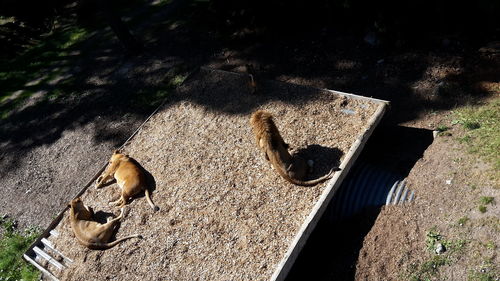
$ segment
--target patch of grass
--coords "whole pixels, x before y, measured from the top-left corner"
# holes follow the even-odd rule
[[[82,41],[86,39],[88,35],[88,31],[85,29],[76,27],[66,33],[66,38],[62,43],[59,48],[63,49],[67,49]]]
[[[436,128],[436,132],[437,131],[441,133],[446,131],[450,129],[451,128],[445,125],[440,125]]]
[[[16,223],[12,220],[9,219],[0,221],[3,229],[3,234],[0,240],[0,280],[23,280],[27,281],[32,280],[38,280],[40,275],[38,271],[31,265],[27,263],[22,259],[22,255],[39,234],[40,231],[36,228],[29,228],[23,231],[18,231],[16,228]]]
[[[137,96],[132,98],[132,102],[136,105],[148,111],[160,105],[161,102],[177,87],[186,79],[187,75],[184,70],[183,66],[177,66],[169,70],[165,77],[163,85],[157,89],[148,89],[138,92]]]
[[[485,216],[476,221],[475,225],[479,226],[480,227],[489,227],[493,229],[493,231],[500,232],[500,217],[496,216]]]
[[[421,271],[423,272],[435,274],[436,273],[438,268],[441,266],[448,264],[449,262],[447,258],[443,256],[439,256],[437,255],[435,256],[434,256],[428,261],[422,264]]]
[[[468,241],[464,239],[460,239],[456,240],[446,239],[438,232],[436,227],[432,227],[427,233],[426,238],[426,243],[427,249],[434,254],[437,244],[440,243],[445,247],[447,253],[454,253],[460,251],[464,248]],[[469,220],[466,216],[463,218],[459,219],[459,224],[461,223],[463,224]]]
[[[480,205],[478,208],[478,209],[481,213],[485,213],[487,211],[487,207],[483,205]]]
[[[408,279],[412,281],[420,281],[429,280],[433,277],[438,273],[439,267],[449,264],[449,261],[447,257],[439,255],[434,255],[434,256],[419,266],[415,267],[412,271],[413,271],[410,275]]]
[[[468,242],[468,240],[463,239],[459,239],[457,240],[445,240],[444,239],[443,244],[449,253],[451,254],[462,251],[467,244]]]
[[[496,249],[496,245],[494,241],[488,241],[488,242],[484,244],[485,248],[492,250]]]
[[[464,121],[464,123],[462,124],[464,128],[469,130],[473,130],[477,129],[481,127],[481,124],[479,122],[469,121]]]
[[[155,1],[150,5],[154,6],[158,6],[160,7],[171,3],[173,1],[171,0],[157,0]]]
[[[492,204],[494,201],[494,197],[484,196],[483,195],[480,199],[480,203],[483,205],[485,205]]]
[[[467,136],[464,136],[458,139],[460,143],[465,143],[469,144],[473,141],[472,140],[471,136],[465,135]]]
[[[5,231],[6,233],[10,233],[14,231],[17,226],[17,224],[14,220],[10,219],[1,219],[0,221],[0,225],[4,232]]]
[[[427,232],[426,237],[426,245],[428,250],[432,252],[434,252],[435,247],[438,241],[439,242],[443,238],[438,232],[436,227],[433,227]]]
[[[491,258],[487,258],[489,259],[484,260],[482,264],[478,269],[470,270],[469,271],[468,277],[467,281],[493,281],[498,280],[499,274]]]
[[[493,163],[496,170],[500,170],[500,126],[498,125],[500,120],[500,98],[497,98],[492,101],[482,106],[472,106],[459,109],[455,114],[456,118],[451,124],[460,124],[467,130],[466,135],[458,140],[461,142],[467,144],[471,153],[474,153]]]
[[[494,281],[496,280],[494,275],[492,273],[488,272],[483,272],[471,271],[469,274],[467,281]]]
[[[7,117],[11,111],[17,108],[21,105],[34,94],[43,91],[48,93],[43,97],[48,99],[65,95],[70,92],[71,84],[69,79],[62,79],[61,83],[57,83],[57,88],[50,82],[54,79],[65,74],[66,68],[73,55],[68,55],[75,49],[77,45],[88,37],[90,33],[85,29],[74,26],[55,31],[52,35],[48,36],[41,42],[14,59],[0,62],[0,97],[0,118],[3,119]],[[23,94],[18,94],[20,90]]]
[[[467,217],[464,217],[460,218],[457,222],[458,225],[461,226],[465,225],[470,219]]]
[[[426,247],[432,254],[432,256],[421,264],[413,264],[408,267],[405,275],[406,279],[414,281],[421,281],[435,279],[435,277],[438,273],[441,266],[450,265],[456,257],[462,255],[462,252],[469,241],[464,239],[450,240],[445,239],[439,232],[435,226],[426,233]],[[446,251],[441,254],[435,254],[435,248],[438,243],[440,243],[445,247]],[[470,220],[466,217],[459,219],[460,222],[464,223]]]

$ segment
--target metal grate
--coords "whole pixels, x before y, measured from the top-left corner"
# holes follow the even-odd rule
[[[33,245],[30,250],[26,252],[23,256],[24,258],[38,269],[46,276],[53,280],[58,281],[58,275],[74,261],[65,255],[55,247],[51,240],[55,240],[60,234],[55,230],[51,230],[48,236],[41,238],[38,242]]]

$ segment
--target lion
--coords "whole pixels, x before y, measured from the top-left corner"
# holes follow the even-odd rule
[[[150,192],[147,187],[146,180],[144,173],[134,160],[127,155],[121,153],[117,150],[115,150],[112,155],[106,168],[102,175],[97,178],[95,186],[96,188],[100,188],[108,181],[114,178],[121,189],[121,195],[119,199],[109,204],[122,207],[127,204],[128,200],[132,197],[143,191],[145,192],[146,198],[149,204],[153,209],[155,211],[160,210],[152,201],[150,197]]]
[[[293,156],[288,152],[289,145],[283,140],[276,126],[270,113],[262,110],[258,110],[251,115],[250,122],[258,146],[265,156],[265,159],[269,161],[274,169],[286,180],[294,184],[304,186],[312,186],[331,178],[334,172],[338,170],[338,168],[333,168],[328,174],[317,179],[307,181],[303,180],[310,171],[312,165],[311,160],[307,161],[297,155]]]
[[[113,234],[115,228],[119,221],[123,216],[123,207],[119,216],[110,220],[106,224],[101,224],[93,220],[93,210],[89,207],[84,205],[83,201],[79,198],[75,198],[69,203],[70,211],[70,217],[71,227],[79,243],[90,249],[95,249],[102,250],[111,248],[125,240],[133,238],[138,238],[142,239],[142,236],[137,234],[124,237],[116,240],[112,242],[108,242]]]

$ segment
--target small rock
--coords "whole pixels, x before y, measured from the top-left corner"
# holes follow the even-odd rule
[[[448,180],[446,180],[446,184],[449,185],[453,184],[452,183],[452,180],[450,179]]]
[[[439,242],[436,246],[435,252],[437,253],[435,254],[441,254],[445,252],[446,250],[445,246],[440,243]]]

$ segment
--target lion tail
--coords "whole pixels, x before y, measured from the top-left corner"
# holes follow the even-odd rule
[[[149,188],[148,190],[146,187],[145,191],[146,199],[148,202],[148,203],[154,211],[158,211],[159,209],[159,207],[155,205],[151,199]]]

